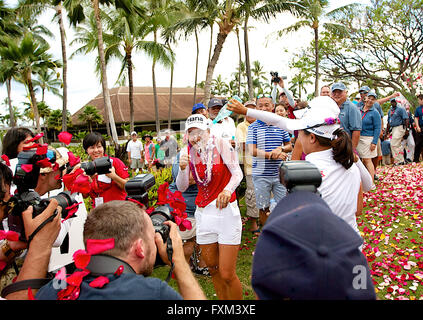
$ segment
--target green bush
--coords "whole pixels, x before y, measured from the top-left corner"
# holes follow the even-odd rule
[[[171,167],[167,168],[163,168],[160,170],[156,172],[150,172],[154,175],[155,179],[155,185],[150,189],[148,193],[149,201],[149,206],[153,206],[157,203],[158,195],[157,191],[159,186],[166,182],[171,183],[172,181]]]

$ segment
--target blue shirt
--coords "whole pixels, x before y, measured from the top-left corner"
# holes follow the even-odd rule
[[[407,113],[405,109],[397,105],[395,108],[391,107],[388,112],[388,122],[391,128],[392,127],[400,126],[404,124],[405,124],[405,120],[409,118]]]
[[[362,118],[362,125],[361,136],[373,136],[373,138],[372,143],[376,145],[381,131],[381,119],[380,114],[373,106],[366,112],[364,112],[363,107],[360,110]]]
[[[78,300],[182,300],[181,296],[165,282],[157,278],[149,277],[145,277],[141,275],[125,273],[117,277],[112,274],[106,274],[110,282],[102,288],[92,288],[88,284],[96,278],[89,275],[84,278],[80,287],[81,291]],[[36,297],[37,300],[57,300],[57,294],[63,288],[55,289],[58,286],[54,279],[38,290]]]
[[[416,108],[414,116],[418,119],[418,123],[421,128],[423,128],[423,105],[421,106],[420,106]]]
[[[390,142],[389,140],[385,140],[381,142],[382,155],[385,156],[390,155],[391,153],[391,149]]]
[[[194,214],[196,210],[196,207],[195,200],[197,196],[198,192],[198,188],[196,184],[193,184],[188,187],[185,192],[181,193],[184,198],[187,206],[186,205],[186,210],[188,217],[194,217]],[[173,181],[169,186],[169,190],[173,192],[177,191],[176,180],[179,170],[179,164],[180,152],[179,152],[176,157],[174,162],[172,166],[172,175]]]
[[[374,102],[373,106],[379,113],[381,117],[382,119],[384,115],[384,113],[379,103],[378,102]],[[360,101],[356,106],[361,110],[364,105],[364,102]]]
[[[287,132],[280,128],[272,125],[269,125],[262,121],[257,120],[248,127],[246,144],[255,144],[258,149],[269,152],[282,145],[286,142],[290,142],[290,136]],[[265,159],[263,158],[253,157],[252,172],[252,176],[262,176],[273,177],[279,175],[279,166],[282,160]]]
[[[341,127],[348,133],[351,138],[352,135],[352,131],[361,131],[362,127],[360,111],[359,110],[351,101],[347,100],[340,106],[340,110],[339,117],[341,123]]]

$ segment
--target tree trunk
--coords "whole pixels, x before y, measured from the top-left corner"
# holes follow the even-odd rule
[[[244,27],[244,37],[245,57],[246,70],[248,87],[249,100],[255,99],[254,98],[254,91],[251,72],[250,60],[249,53],[248,32],[248,14],[245,18]]]
[[[171,74],[170,85],[169,100],[168,117],[168,129],[172,128],[171,127],[171,119],[172,103],[173,85],[174,69],[174,65],[172,61],[171,68]],[[169,48],[170,50],[170,47]]]
[[[227,33],[223,33],[219,32],[217,36],[217,42],[215,46],[213,55],[208,65],[207,69],[205,85],[204,89],[205,93],[204,98],[204,103],[207,104],[210,99],[211,93],[210,94],[213,74],[216,65],[220,55],[224,43],[227,37]]]
[[[197,29],[195,28],[194,32],[196,41],[196,60],[195,77],[194,90],[193,105],[196,103],[197,89],[198,68],[199,58],[199,45]]]
[[[28,76],[27,74],[26,82],[27,84],[33,110],[35,122],[36,124],[36,129],[37,133],[41,133],[40,118],[37,103],[34,90],[32,81],[31,76],[31,72],[29,72]],[[43,139],[41,137],[40,142],[41,143],[43,143]]]
[[[66,38],[63,20],[62,7],[60,3],[56,8],[59,18],[59,24],[61,41],[62,59],[63,66],[62,67],[62,83],[63,87],[62,108],[62,131],[67,131],[67,65],[66,42]]]
[[[9,123],[10,127],[15,127],[16,125],[15,117],[14,116],[14,112],[11,100],[11,79],[7,79],[6,82],[7,91],[9,110],[10,119]]]
[[[318,97],[319,95],[319,53],[318,44],[319,46],[318,40],[319,42],[318,35],[318,27],[314,28],[315,49],[315,93],[315,97]]]
[[[154,100],[155,114],[156,130],[157,134],[159,134],[160,128],[160,122],[158,108],[158,101],[156,84],[155,71],[156,60],[157,59],[153,58],[152,71],[153,92]],[[154,34],[154,42],[157,42],[157,32],[155,29]]]
[[[213,24],[211,24],[210,29],[210,44],[209,48],[208,63],[209,64],[211,60],[212,51],[213,43]]]
[[[236,33],[238,45],[239,57],[239,63],[238,80],[238,96],[242,97],[241,96],[241,65],[242,63],[241,48],[239,34],[239,30],[237,26],[236,31]]]
[[[133,86],[133,72],[132,59],[131,52],[127,52],[126,55],[127,63],[128,67],[128,71],[129,91],[129,96],[130,116],[130,132],[131,134],[134,130],[134,107]]]
[[[118,137],[111,103],[107,80],[107,73],[105,59],[103,40],[102,33],[102,26],[100,18],[100,13],[99,4],[98,0],[92,0],[96,22],[97,29],[98,35],[98,49],[101,68],[102,76],[102,83],[103,95],[105,106],[105,112],[108,116],[108,120],[110,127],[112,138],[115,148],[118,146]]]

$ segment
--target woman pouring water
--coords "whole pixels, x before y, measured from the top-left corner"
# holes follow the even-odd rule
[[[197,206],[195,217],[197,224],[196,237],[211,276],[218,298],[224,300],[242,300],[242,287],[236,272],[236,265],[239,246],[241,241],[242,223],[239,209],[237,204],[235,190],[242,180],[243,175],[239,165],[237,153],[227,140],[221,139],[211,135],[209,127],[210,121],[202,115],[195,114],[190,116],[186,121],[185,131],[188,139],[188,146],[185,152],[180,155],[180,169],[176,181],[178,190],[184,192],[189,185],[189,177],[190,171],[199,189],[195,202]]]

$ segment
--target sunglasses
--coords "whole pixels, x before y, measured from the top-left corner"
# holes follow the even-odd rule
[[[256,97],[257,99],[264,98],[272,98],[272,96],[268,94],[260,94]]]

